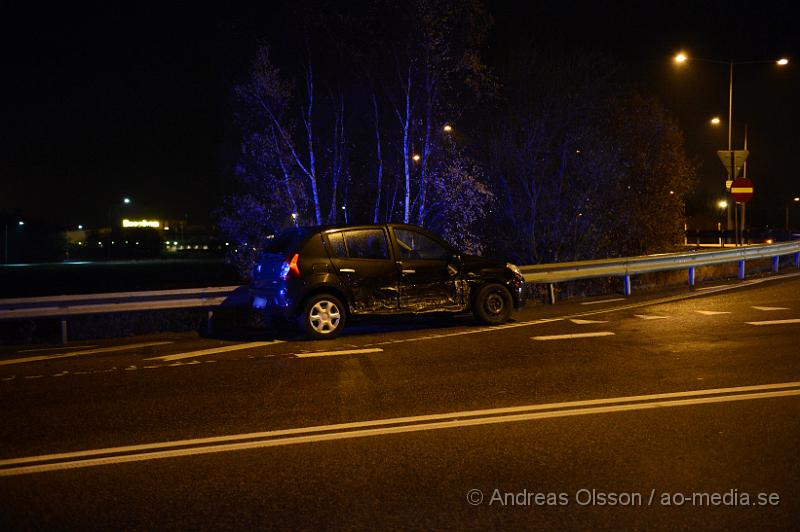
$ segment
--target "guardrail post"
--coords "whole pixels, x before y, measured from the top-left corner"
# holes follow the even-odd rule
[[[689,267],[688,272],[688,281],[690,286],[693,287],[695,286],[695,267]]]
[[[624,294],[626,297],[631,295],[631,282],[630,275],[625,275],[623,279],[624,285]]]
[[[62,318],[60,322],[61,326],[61,343],[65,345],[68,341],[68,333],[67,322],[66,318]]]
[[[555,286],[552,282],[548,285],[549,303],[553,305],[556,303]]]
[[[795,253],[794,256],[794,264],[795,268],[800,268],[800,253]]]
[[[207,314],[207,332],[208,336],[213,335],[213,322],[214,312],[210,309]]]
[[[775,274],[779,272],[779,263],[780,257],[775,255],[772,259],[772,270]]]
[[[738,261],[738,279],[740,280],[744,280],[746,276],[746,265],[745,260],[742,260]]]

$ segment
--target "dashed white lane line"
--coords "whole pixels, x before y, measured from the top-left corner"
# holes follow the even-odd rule
[[[694,312],[707,316],[718,315],[727,314],[731,314],[731,312],[729,311],[715,311],[699,310],[695,310]]]
[[[783,307],[777,307],[757,306],[752,306],[751,308],[762,311],[772,311],[789,310],[789,308]]]
[[[54,347],[48,348],[34,348],[30,349],[18,350],[17,353],[43,352],[48,351],[55,351],[59,350],[62,351],[68,349],[87,349],[97,347],[99,345],[95,344],[93,345],[69,346]]]
[[[543,419],[644,410],[657,411],[664,408],[754,400],[758,399],[795,397],[800,395],[800,383],[790,382],[753,386],[684,391],[635,396],[582,400],[568,402],[530,405],[362,421],[331,425],[314,426],[230,435],[142,444],[13,458],[0,460],[0,477],[178,457],[367,437],[536,420]]]
[[[576,319],[570,319],[571,322],[578,325],[597,324],[606,323],[609,321],[607,320],[596,320]]]
[[[664,319],[668,319],[668,316],[652,315],[634,314],[634,317],[641,319],[648,320]]]
[[[423,338],[416,337],[361,344],[365,347],[396,344],[426,340],[434,340],[471,334],[477,334],[501,331],[508,328],[525,327],[560,321],[574,317],[579,318],[655,306],[675,302],[683,301],[700,297],[704,297],[710,293],[718,294],[768,282],[791,279],[800,277],[800,273],[793,273],[778,276],[755,279],[734,284],[711,287],[715,290],[702,292],[694,291],[678,295],[668,296],[651,300],[604,308],[597,310],[587,310],[555,317],[513,323],[499,326],[485,327],[480,327],[468,330],[444,334],[427,335]],[[591,305],[608,302],[625,301],[625,297],[580,303]]]
[[[560,340],[577,339],[597,337],[613,336],[615,333],[608,331],[604,331],[600,332],[585,333],[567,334],[555,335],[537,336],[531,338],[534,340],[541,341]]]
[[[579,304],[581,305],[593,305],[607,303],[621,301],[625,301],[625,298],[612,298],[614,299],[609,299],[593,301],[583,302]]]
[[[214,354],[255,348],[276,345],[284,342],[280,340],[270,341],[254,342],[231,345],[215,348],[200,350],[150,358],[145,360],[157,360],[168,361],[179,360],[188,358],[192,358]]]
[[[745,322],[748,324],[758,326],[772,325],[776,325],[793,324],[800,323],[800,319],[785,319],[783,320],[760,321],[750,322]]]
[[[298,358],[307,358],[318,357],[333,356],[350,355],[383,352],[383,349],[377,348],[368,348],[366,349],[356,349],[333,351],[301,353],[293,355]]]
[[[492,326],[475,328],[451,333],[445,333],[429,335],[422,337],[405,338],[401,339],[363,344],[363,347],[395,344],[447,338],[489,332],[494,332],[513,328],[524,327],[546,323],[562,321],[564,317],[558,317],[554,318],[547,318],[529,321]]]
[[[67,353],[26,357],[4,360],[0,360],[0,366],[56,359],[112,352],[164,345],[174,343],[170,341],[163,341],[161,342],[150,342],[121,345],[89,350],[84,350]]]

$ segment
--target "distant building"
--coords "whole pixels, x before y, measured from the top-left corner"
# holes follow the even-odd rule
[[[126,218],[115,227],[87,228],[65,232],[67,243],[66,258],[98,260],[113,259],[187,257],[206,255],[222,255],[225,250],[225,245],[216,234],[216,227],[199,224],[190,224],[185,220],[130,219]]]

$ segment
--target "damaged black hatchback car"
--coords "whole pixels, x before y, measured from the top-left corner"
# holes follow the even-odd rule
[[[296,320],[302,331],[311,338],[333,338],[341,332],[350,316],[409,314],[440,312],[456,313],[471,310],[480,323],[493,325],[507,322],[513,309],[523,307],[526,298],[525,281],[516,265],[499,260],[461,254],[435,234],[416,226],[401,224],[307,227],[290,229],[273,238],[255,267],[250,288],[252,306],[275,320]]]

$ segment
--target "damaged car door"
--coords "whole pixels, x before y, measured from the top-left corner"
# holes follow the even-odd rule
[[[399,288],[399,305],[401,311],[414,312],[428,312],[441,310],[451,311],[465,308],[463,284],[459,279],[459,265],[453,251],[437,240],[419,231],[401,227],[393,227],[397,265],[400,271]]]
[[[396,312],[398,308],[398,274],[397,269],[390,255],[386,232],[381,228],[366,228],[327,232],[326,236],[328,240],[332,264],[336,270],[343,285],[348,290],[353,313],[371,313]]]

